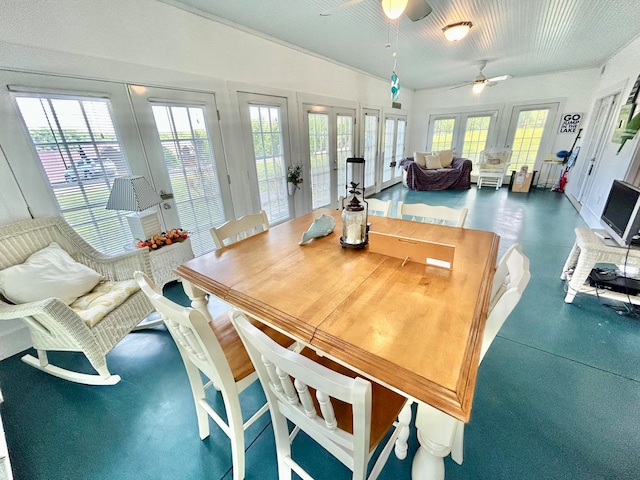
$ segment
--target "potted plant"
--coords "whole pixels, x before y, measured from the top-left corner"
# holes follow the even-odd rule
[[[303,182],[302,173],[302,166],[298,164],[298,165],[289,166],[287,172],[287,179],[288,191],[289,195],[294,195],[296,190],[300,188],[299,185]]]

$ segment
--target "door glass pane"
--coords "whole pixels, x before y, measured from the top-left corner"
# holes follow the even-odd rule
[[[383,182],[391,181],[392,173],[392,167],[390,165],[394,157],[395,131],[395,119],[387,118],[385,121],[384,150],[383,169]]]
[[[365,115],[364,136],[364,148],[365,170],[365,187],[371,187],[375,185],[375,167],[377,152],[377,143],[378,117],[375,115]]]
[[[330,183],[330,175],[331,171],[328,147],[329,143],[329,115],[321,113],[308,113],[311,177],[312,199],[312,209],[316,209],[331,204]]]
[[[345,195],[346,175],[346,159],[353,156],[353,116],[341,115],[337,115],[337,196],[336,200]]]
[[[455,119],[452,118],[448,119],[435,119],[433,133],[431,144],[432,145],[431,150],[434,151],[447,150],[452,148],[453,144],[453,136],[455,124]]]
[[[210,137],[205,120],[206,112],[202,106],[167,104],[163,105],[153,104],[152,109],[163,153],[165,164],[169,174],[172,189],[181,227],[189,231],[195,256],[214,250],[214,243],[208,230],[225,222],[223,203]]]
[[[407,120],[398,119],[397,129],[396,136],[396,153],[395,157],[396,165],[395,167],[389,167],[389,177],[388,179],[385,171],[385,181],[390,180],[394,177],[397,177],[400,170],[399,169],[400,160],[404,159],[404,139],[406,134],[407,128]],[[394,170],[396,174],[394,176]]]
[[[485,149],[491,120],[491,116],[479,116],[475,117],[468,117],[466,123],[463,146],[462,157],[471,160],[475,169],[479,162],[479,153]]]
[[[130,170],[117,134],[109,100],[85,97],[25,94],[16,97],[16,102],[61,214],[70,225],[93,247],[105,254],[117,254],[122,252],[125,245],[133,245],[134,241],[125,216],[129,212],[109,210],[105,208],[115,176],[130,175]]]
[[[510,170],[519,170],[523,166],[528,166],[531,172],[534,166],[540,145],[548,113],[548,109],[542,109],[540,110],[534,110],[522,111],[519,113],[517,127],[515,133],[513,144]]]
[[[286,168],[283,150],[283,141],[280,117],[280,106],[263,106],[249,105],[253,141],[253,145],[261,206],[266,212],[270,222],[289,218],[290,214],[286,182]]]

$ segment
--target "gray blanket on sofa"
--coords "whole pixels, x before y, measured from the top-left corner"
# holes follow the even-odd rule
[[[427,191],[453,189],[469,189],[471,185],[470,178],[472,167],[472,163],[469,159],[454,157],[451,168],[435,169],[428,169],[417,164],[413,160],[412,156],[401,161],[400,165],[407,173],[407,185],[410,190]]]

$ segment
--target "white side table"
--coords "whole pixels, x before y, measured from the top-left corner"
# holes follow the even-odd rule
[[[618,265],[624,264],[635,267],[640,267],[640,249],[634,247],[630,248],[606,245],[590,228],[575,228],[576,239],[574,245],[565,263],[560,278],[568,281],[568,292],[565,298],[565,303],[572,303],[576,293],[596,294],[596,288],[589,286],[586,282],[591,271],[597,263],[610,263]],[[628,296],[623,293],[598,290],[598,296],[636,304],[640,304],[640,296]],[[572,270],[572,273],[567,273]]]
[[[153,279],[157,286],[161,289],[168,282],[179,279],[172,271],[183,263],[195,257],[191,245],[191,241],[188,237],[185,241],[164,246],[156,250],[150,249],[150,260]]]

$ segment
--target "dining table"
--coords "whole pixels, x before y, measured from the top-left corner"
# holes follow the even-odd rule
[[[208,315],[206,295],[213,295],[362,375],[406,396],[412,401],[423,402],[436,408],[454,421],[468,422],[470,418],[482,344],[500,237],[492,232],[376,216],[368,216],[369,231],[454,247],[453,261],[447,268],[426,263],[421,259],[375,253],[371,245],[361,249],[343,248],[340,242],[342,234],[341,211],[326,208],[317,210],[277,225],[253,236],[190,260],[177,267],[175,272],[181,279],[194,307]],[[314,220],[324,216],[334,218],[337,227],[328,234],[300,245],[301,237]],[[418,432],[434,447],[421,451],[444,469],[437,432]],[[417,472],[415,458],[412,478],[439,478],[427,472]]]

